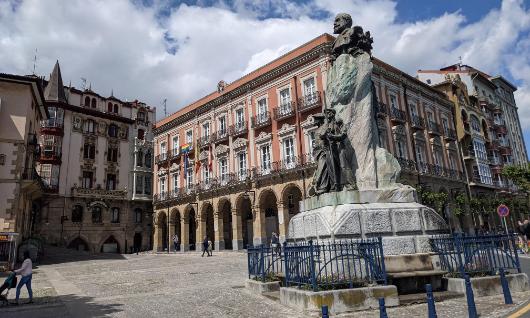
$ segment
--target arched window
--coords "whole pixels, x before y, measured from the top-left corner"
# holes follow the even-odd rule
[[[94,133],[95,131],[95,125],[93,120],[89,119],[84,122],[84,132],[87,133]]]
[[[114,104],[114,113],[118,114],[118,111],[119,109],[117,104]]]
[[[479,120],[475,115],[471,115],[471,126],[473,130],[473,131],[478,132],[480,133],[481,129]]]
[[[143,166],[143,162],[144,156],[143,151],[139,150],[137,154],[137,161],[136,165],[139,167]]]
[[[136,208],[134,212],[135,218],[135,223],[142,223],[142,210],[140,208]]]
[[[72,212],[72,216],[71,218],[72,222],[76,222],[78,223],[82,222],[83,216],[83,209],[81,205],[75,205],[73,208]]]
[[[92,222],[96,224],[101,223],[102,223],[102,214],[101,207],[97,206],[96,206],[92,208]]]
[[[151,168],[152,164],[152,160],[151,151],[150,153],[149,149],[145,155],[145,165],[147,168]]]
[[[90,99],[87,95],[85,98],[85,102],[84,105],[85,107],[89,107],[90,105]]]
[[[92,108],[96,108],[97,104],[96,100],[94,97],[91,102],[91,106]]]
[[[144,138],[144,130],[142,129],[138,129],[138,133],[137,137],[138,139],[143,140]]]
[[[107,107],[107,111],[110,112],[112,112],[113,108],[111,103],[109,102]]]
[[[108,134],[111,138],[112,137],[116,138],[118,134],[118,127],[116,125],[112,124],[110,125],[109,126],[108,130]]]
[[[115,207],[111,208],[111,223],[119,223],[119,208]]]

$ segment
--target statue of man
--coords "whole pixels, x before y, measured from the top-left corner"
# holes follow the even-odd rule
[[[334,23],[334,34],[339,34],[335,40],[332,47],[332,61],[342,54],[350,54],[354,56],[358,55],[364,52],[371,54],[373,40],[370,36],[369,32],[364,33],[362,27],[358,26],[352,27],[352,19],[350,15],[345,13],[339,13],[336,17]]]

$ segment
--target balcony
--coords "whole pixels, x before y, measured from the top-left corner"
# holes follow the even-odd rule
[[[47,151],[45,150],[40,153],[40,157],[37,159],[40,163],[47,164],[45,163],[52,164],[60,164],[61,162],[61,152],[56,150],[57,151]]]
[[[149,122],[147,119],[143,118],[139,118],[138,116],[135,120],[136,124],[138,125],[147,127],[149,123]]]
[[[63,129],[63,123],[54,118],[52,119],[42,120],[40,121],[41,131],[40,129],[41,134],[51,133],[52,134],[54,133],[59,134],[62,136],[64,134]]]
[[[416,168],[416,163],[412,160],[411,160],[404,158],[396,158],[401,167],[402,171],[413,172],[417,171]]]
[[[455,130],[444,127],[444,137],[445,139],[450,141],[452,140],[456,140],[457,136],[457,135]]]
[[[473,146],[467,146],[469,147],[465,147],[462,149],[463,153],[464,159],[475,159],[476,157],[476,155]]]
[[[411,127],[413,128],[420,129],[424,129],[425,127],[425,121],[423,117],[413,114],[411,116]]]
[[[271,119],[270,112],[268,111],[265,112],[260,114],[258,114],[252,118],[252,128],[255,128],[253,129],[269,126],[271,123]]]
[[[71,188],[72,196],[77,197],[89,198],[100,199],[106,199],[127,200],[127,190],[123,189],[124,190],[113,190],[99,189],[83,188],[75,186]]]
[[[179,158],[180,158],[181,154],[180,150],[180,146],[179,148],[174,148],[173,150],[169,151],[168,155],[168,159],[171,160],[175,160]]]
[[[499,157],[491,156],[488,157],[489,163],[490,165],[497,166],[502,164],[502,163]]]
[[[436,135],[440,136],[441,134],[441,128],[440,124],[437,123],[433,121],[428,121],[427,127],[428,129],[428,133],[432,135]]]
[[[206,136],[201,136],[198,141],[198,144],[200,148],[204,148],[208,146],[211,142],[212,139],[210,135],[204,135]]]
[[[135,138],[135,146],[140,147],[153,148],[153,143],[152,141],[148,141],[144,139],[140,139],[136,137]]]
[[[476,185],[482,185],[486,186],[493,187],[493,181],[491,177],[481,176],[478,171],[474,171],[471,177],[471,179],[470,181]]]
[[[375,107],[376,108],[376,112],[377,116],[382,117],[386,117],[389,113],[388,106],[385,104],[381,102],[378,102]]]
[[[291,117],[295,115],[295,102],[288,102],[284,104],[283,104],[278,107],[274,108],[274,119],[278,121],[281,120]]]
[[[228,132],[225,128],[224,130],[220,130],[212,134],[212,142],[217,144],[218,143],[225,141],[227,141],[229,136]]]
[[[247,133],[248,129],[247,124],[244,120],[243,122],[237,123],[236,124],[231,126],[229,130],[229,135],[233,137],[236,137],[244,134]]]
[[[309,94],[299,99],[298,104],[298,111],[300,112],[304,112],[312,109],[321,108],[322,104],[320,93],[321,92],[315,92],[311,94]]]
[[[159,165],[165,163],[168,159],[171,154],[171,151],[167,151],[169,152],[158,154],[155,158],[155,163]]]
[[[391,107],[390,112],[390,118],[392,122],[400,123],[404,123],[406,119],[406,115],[404,111],[399,109],[395,107]]]

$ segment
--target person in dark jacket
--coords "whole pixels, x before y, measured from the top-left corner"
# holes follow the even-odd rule
[[[209,241],[207,236],[206,235],[202,243],[203,249],[202,257],[204,257],[204,254],[206,251],[207,257],[211,256],[209,250],[208,252]]]

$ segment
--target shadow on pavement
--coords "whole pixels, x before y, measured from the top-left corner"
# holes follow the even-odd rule
[[[85,261],[100,260],[123,260],[127,259],[122,255],[120,254],[108,253],[94,253],[83,251],[79,251],[71,249],[64,248],[51,246],[45,246],[44,253],[40,260],[39,265],[46,265],[66,263],[73,262]]]
[[[36,297],[33,304],[28,304],[27,299],[21,300],[21,304],[17,306],[13,305],[0,308],[0,315],[2,318],[13,317],[21,318],[28,317],[36,318],[59,317],[107,317],[114,313],[124,311],[120,308],[123,304],[100,304],[95,302],[93,297],[70,295],[65,295],[61,296],[57,296],[38,298]]]

